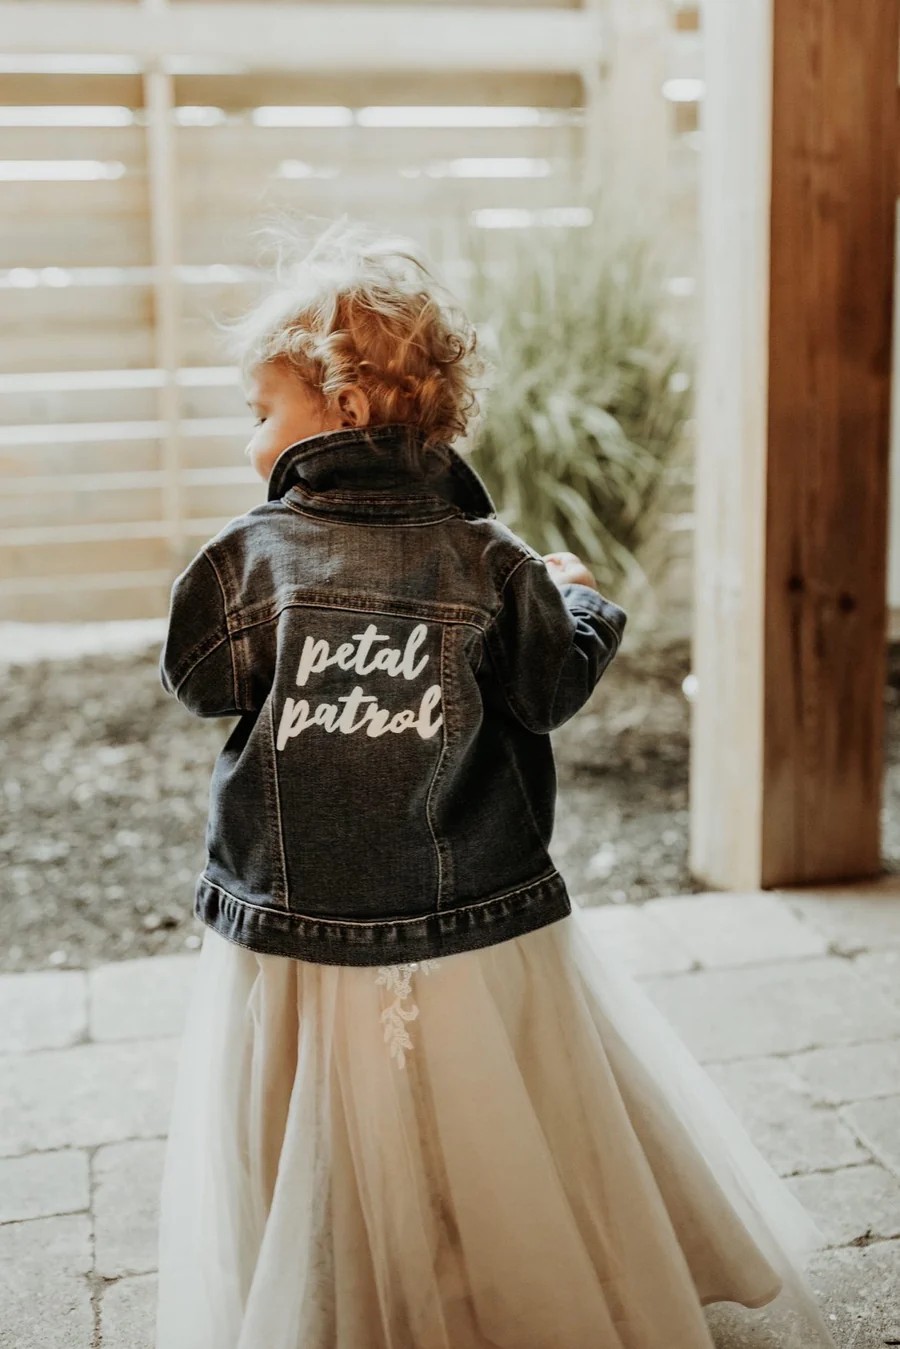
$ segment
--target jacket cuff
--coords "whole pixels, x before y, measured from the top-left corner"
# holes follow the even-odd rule
[[[560,588],[564,600],[568,608],[586,611],[612,636],[616,649],[619,646],[627,620],[627,616],[624,610],[591,587],[578,583],[567,583]]]

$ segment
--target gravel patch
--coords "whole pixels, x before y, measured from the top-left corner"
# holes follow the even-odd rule
[[[192,913],[193,885],[205,862],[205,826],[211,765],[235,721],[195,719],[161,689],[158,679],[159,643],[139,634],[128,643],[75,655],[32,652],[29,660],[0,667],[4,756],[0,777],[0,872],[7,939],[0,950],[0,969],[87,968],[106,961],[197,948],[204,928]],[[687,867],[689,706],[681,685],[690,668],[688,645],[678,641],[658,650],[621,654],[585,708],[555,734],[560,796],[553,854],[575,897],[586,903],[633,903],[663,895],[698,891]],[[886,867],[897,871],[900,850],[900,647],[892,650],[886,693],[889,729],[885,811]]]

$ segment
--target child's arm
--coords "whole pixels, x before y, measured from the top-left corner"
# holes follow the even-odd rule
[[[547,733],[567,721],[586,701],[618,650],[626,620],[625,612],[588,584],[565,581],[563,573],[557,586],[544,560],[534,555],[521,560],[503,586],[501,608],[485,632],[487,645],[511,711],[525,727],[537,733]]]
[[[238,715],[245,710],[238,706],[236,678],[232,643],[227,627],[224,594],[214,562],[204,547],[172,584],[168,630],[158,664],[161,685],[194,714],[201,717]]]

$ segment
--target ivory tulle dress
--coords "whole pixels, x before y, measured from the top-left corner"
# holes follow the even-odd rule
[[[569,916],[515,939],[432,961],[378,968],[325,965],[255,953],[205,929],[182,1040],[161,1193],[157,1349],[710,1349],[834,1349],[834,1341],[804,1268],[823,1236],[758,1150],[720,1092],[637,981],[617,967],[576,905]]]

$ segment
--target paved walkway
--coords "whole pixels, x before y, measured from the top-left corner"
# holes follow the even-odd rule
[[[674,898],[591,911],[590,919],[652,995],[741,1113],[759,1146],[819,1221],[830,1242],[809,1268],[843,1349],[877,1349],[900,1342],[900,883],[886,882],[860,889],[739,896],[718,894]],[[33,1349],[153,1349],[157,1199],[180,1027],[197,954],[107,964],[87,972],[46,972],[0,976],[0,1346]]]

